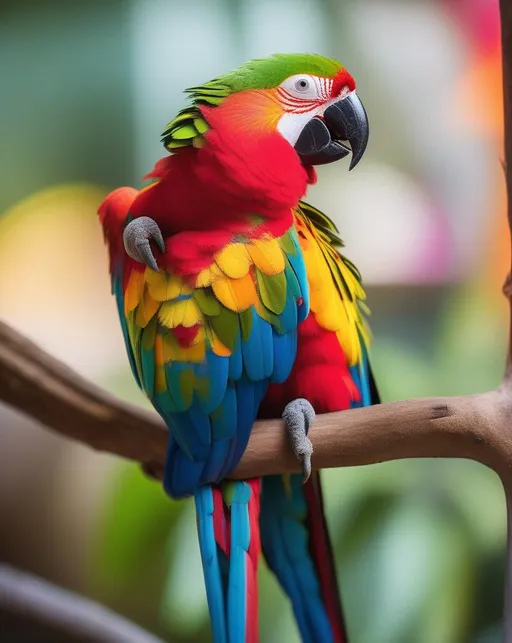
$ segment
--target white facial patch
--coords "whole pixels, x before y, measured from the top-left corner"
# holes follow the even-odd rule
[[[285,112],[278,122],[277,129],[290,144],[294,146],[303,129],[310,119],[316,116],[322,115],[327,107],[350,93],[349,87],[345,87],[339,96],[332,98],[333,79],[313,76],[305,74],[299,74],[287,78],[277,89],[279,100]]]
[[[333,79],[324,78],[302,74],[298,74],[285,79],[277,89],[281,104],[286,110],[301,111],[308,110],[330,99],[333,85]]]
[[[295,145],[303,129],[310,119],[317,115],[319,115],[323,109],[318,108],[312,111],[298,114],[294,113],[285,113],[280,119],[278,123],[277,128],[281,135],[293,146]]]

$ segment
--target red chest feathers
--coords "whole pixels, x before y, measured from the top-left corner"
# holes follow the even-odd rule
[[[271,385],[260,410],[259,417],[279,417],[287,403],[301,397],[308,399],[318,414],[349,409],[353,400],[359,400],[359,393],[350,375],[344,354],[335,333],[321,328],[316,321],[312,312],[299,327],[297,358],[289,378],[282,384]]]
[[[238,235],[257,237],[269,233],[273,236],[281,236],[292,224],[291,210],[305,193],[308,182],[308,173],[301,164],[293,148],[277,133],[260,136],[237,136],[221,128],[206,132],[205,145],[202,149],[184,148],[175,154],[160,160],[149,177],[158,179],[156,183],[141,192],[131,207],[132,217],[149,216],[158,223],[167,241],[166,260],[168,269],[181,274],[191,274],[209,265],[214,254]]]

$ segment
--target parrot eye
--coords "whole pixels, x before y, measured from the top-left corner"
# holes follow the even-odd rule
[[[296,99],[307,100],[315,100],[328,99],[328,95],[323,96],[323,80],[320,78],[302,74],[289,77],[279,86],[278,90],[282,97],[286,100],[286,96]]]
[[[301,79],[296,80],[294,85],[295,89],[299,92],[306,92],[309,90],[310,84],[308,79],[304,78],[299,78]]]

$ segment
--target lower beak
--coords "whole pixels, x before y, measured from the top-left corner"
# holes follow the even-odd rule
[[[356,93],[352,93],[329,106],[325,111],[322,118],[318,117],[312,118],[303,129],[295,145],[295,149],[302,161],[306,165],[318,165],[330,163],[345,157],[352,151],[352,158],[349,169],[352,170],[358,163],[365,152],[369,137],[369,125],[365,108]],[[346,146],[342,141],[348,142],[350,147]]]

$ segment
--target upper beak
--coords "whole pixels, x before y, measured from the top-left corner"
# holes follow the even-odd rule
[[[336,161],[348,155],[352,150],[352,158],[349,169],[352,170],[360,160],[365,152],[369,136],[369,125],[365,108],[356,93],[352,93],[329,106],[325,111],[322,118],[314,117],[308,122],[302,131],[295,145],[296,150],[305,165],[319,165]],[[350,148],[345,145],[340,141],[346,141],[350,144]]]

